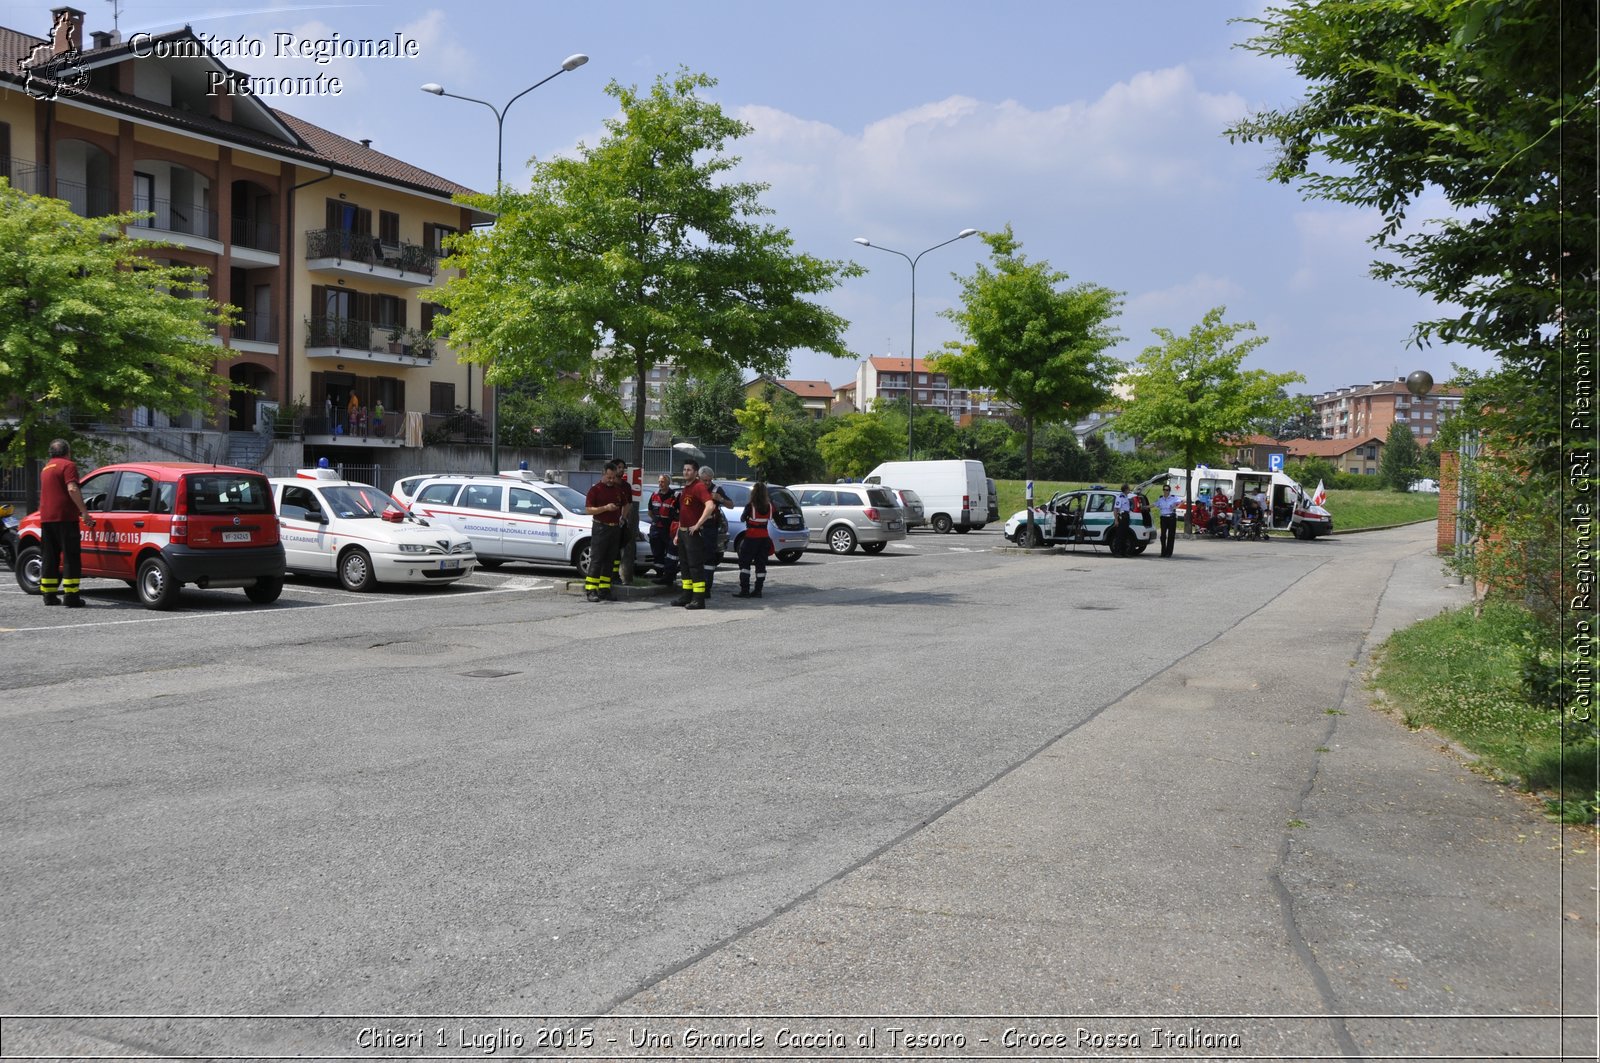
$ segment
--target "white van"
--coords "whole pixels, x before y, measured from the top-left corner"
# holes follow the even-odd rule
[[[1194,470],[1193,491],[1185,494],[1185,469],[1168,468],[1168,483],[1180,501],[1177,512],[1180,522],[1185,515],[1185,503],[1189,497],[1205,502],[1214,494],[1221,494],[1234,506],[1246,494],[1255,495],[1259,489],[1268,493],[1268,529],[1273,530],[1289,529],[1295,538],[1311,539],[1332,533],[1333,523],[1330,513],[1319,504],[1314,503],[1298,483],[1282,472],[1253,470],[1247,467],[1236,469],[1216,469],[1200,466]]]
[[[958,460],[893,461],[880,464],[864,478],[864,482],[915,491],[922,501],[927,521],[936,532],[945,533],[953,530],[960,533],[983,528],[989,519],[990,507],[987,476],[982,461]]]

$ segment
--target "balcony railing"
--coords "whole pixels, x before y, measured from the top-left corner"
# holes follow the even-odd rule
[[[20,158],[0,156],[0,175],[7,178],[13,188],[26,193],[40,195],[49,195],[48,167]]]
[[[232,332],[233,338],[259,342],[278,343],[276,315],[271,313],[260,313],[252,311],[245,311],[240,314],[241,323]]]
[[[371,266],[381,266],[433,277],[436,270],[436,257],[422,246],[403,242],[396,245],[385,244],[372,235],[332,229],[306,231],[306,256],[308,260],[331,258],[357,262]]]
[[[112,191],[109,187],[86,184],[67,180],[57,179],[55,183],[55,197],[66,201],[73,212],[83,217],[101,217],[114,213],[114,199]]]
[[[278,234],[274,224],[266,220],[255,220],[244,218],[233,218],[232,223],[232,244],[239,246],[276,253],[279,249]]]
[[[136,226],[196,236],[216,240],[218,232],[216,212],[190,203],[177,203],[164,199],[146,200],[135,196],[135,210],[151,214],[153,218],[144,218],[136,222]]]
[[[431,360],[435,354],[430,341],[420,343],[407,343],[389,339],[395,327],[351,318],[327,316],[307,317],[307,346],[351,348],[364,351],[385,351],[414,358]]]

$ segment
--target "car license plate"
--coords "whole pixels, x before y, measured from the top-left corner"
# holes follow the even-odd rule
[[[461,562],[458,560],[443,560],[439,562],[440,571],[459,571]]]
[[[251,541],[251,533],[246,531],[223,531],[221,540],[225,543],[247,543]]]
[[[891,530],[895,530],[900,528],[901,522],[897,520],[892,520],[887,523],[887,527]]]

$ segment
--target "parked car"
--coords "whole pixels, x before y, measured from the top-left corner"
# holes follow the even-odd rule
[[[336,576],[349,591],[369,591],[379,582],[449,584],[470,575],[478,565],[470,537],[443,524],[434,526],[376,487],[342,479],[331,469],[302,470],[296,477],[271,479],[288,571],[309,575]]]
[[[885,462],[874,468],[863,480],[868,484],[881,484],[900,489],[914,490],[922,500],[927,518],[933,529],[941,534],[953,531],[964,533],[986,526],[990,508],[988,498],[988,480],[982,462],[968,459]]]
[[[264,605],[278,600],[284,583],[285,559],[270,483],[259,473],[234,467],[179,463],[124,463],[99,468],[80,481],[80,491],[96,527],[82,532],[82,576],[122,580],[135,589],[146,608],[169,609],[176,605],[182,585],[191,584],[207,589],[243,588],[250,601]],[[26,593],[38,594],[43,571],[39,515],[36,511],[20,522],[15,577]]]
[[[479,566],[491,569],[510,561],[572,565],[581,573],[587,572],[592,521],[585,511],[585,496],[569,486],[524,474],[438,476],[409,486],[415,491],[409,509],[431,522],[456,529],[470,538]],[[647,536],[642,534],[635,543],[636,572],[648,569],[650,558]]]
[[[808,526],[809,542],[826,545],[833,554],[853,553],[859,545],[863,551],[874,554],[882,552],[889,542],[906,538],[904,511],[889,488],[871,484],[801,484],[788,487],[798,500]]]
[[[781,563],[788,564],[797,561],[803,554],[809,542],[809,534],[802,507],[790,490],[784,487],[769,484],[768,489],[774,515],[769,525],[769,533],[773,539],[776,559]],[[732,507],[722,507],[727,523],[728,547],[736,552],[745,530],[745,525],[739,518],[750,497],[753,484],[745,481],[718,480],[714,482],[733,503]]]
[[[1043,505],[1034,507],[1031,541],[1026,508],[1010,517],[1005,526],[1005,537],[1021,545],[1078,544],[1107,545],[1115,553],[1141,554],[1159,536],[1149,499],[1141,493],[1153,481],[1145,481],[1135,490],[1143,496],[1142,513],[1133,515],[1130,523],[1133,539],[1127,547],[1111,541],[1109,534],[1114,524],[1114,501],[1119,492],[1099,484],[1087,489],[1059,492]]]
[[[907,531],[927,525],[924,505],[920,497],[915,491],[907,489],[898,489],[894,492],[898,498],[905,513],[905,525]]]

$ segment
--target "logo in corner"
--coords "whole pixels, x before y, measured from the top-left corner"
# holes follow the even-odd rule
[[[17,59],[16,63],[23,75],[25,92],[35,100],[50,101],[73,94],[88,86],[88,71],[82,66],[82,52],[75,42],[81,40],[82,15],[71,9],[57,9],[49,42],[33,46],[28,55]]]

